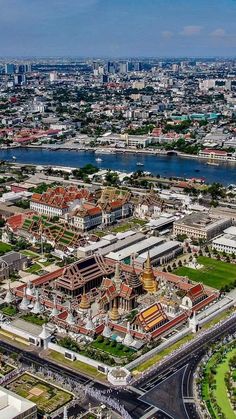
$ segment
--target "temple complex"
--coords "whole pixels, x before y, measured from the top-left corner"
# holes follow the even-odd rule
[[[109,339],[114,336],[125,345],[135,348],[142,346],[149,341],[167,335],[172,331],[186,323],[192,312],[196,312],[212,302],[218,295],[207,290],[200,284],[193,285],[188,279],[171,274],[162,272],[152,267],[149,254],[143,268],[134,267],[133,262],[129,265],[118,263],[97,254],[78,261],[63,268],[34,280],[30,284],[22,285],[14,291],[8,289],[6,293],[6,301],[16,299],[19,304],[19,310],[25,312],[30,311],[36,315],[47,314],[50,321],[60,332],[69,331],[74,336],[84,335],[92,339],[101,334]],[[180,289],[183,297],[179,296]]]

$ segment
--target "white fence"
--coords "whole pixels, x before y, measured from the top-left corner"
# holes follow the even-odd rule
[[[70,350],[58,345],[51,342],[49,342],[48,347],[50,349],[60,353],[64,355],[65,357],[65,353],[67,353],[71,355],[72,363],[73,365],[73,359],[75,359],[89,365],[94,367],[97,368],[102,366],[106,372],[109,370],[109,367],[103,363],[87,357],[76,352]]]

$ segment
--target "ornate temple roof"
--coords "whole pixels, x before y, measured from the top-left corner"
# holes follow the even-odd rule
[[[191,300],[193,302],[200,299],[201,298],[206,296],[206,292],[203,285],[200,283],[191,287],[187,293],[187,295]]]
[[[99,255],[95,255],[76,262],[64,268],[63,272],[62,277],[57,280],[57,286],[73,291],[81,287],[88,282],[94,279],[102,278],[114,272],[114,268],[106,264],[104,258]]]
[[[128,285],[132,288],[137,288],[141,286],[142,284],[139,277],[136,273],[134,266],[132,264],[132,270],[127,276],[127,281]]]
[[[135,319],[135,322],[138,322],[146,332],[148,332],[156,328],[160,325],[167,321],[168,321],[168,319],[160,303],[154,303],[153,305],[145,309],[138,314]]]

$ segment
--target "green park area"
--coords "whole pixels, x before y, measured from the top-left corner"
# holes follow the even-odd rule
[[[202,397],[205,402],[211,417],[216,419],[220,417],[231,419],[235,419],[236,416],[229,398],[229,395],[226,383],[227,381],[227,375],[229,372],[230,368],[229,364],[231,359],[236,356],[236,349],[235,347],[225,352],[221,352],[225,349],[223,348],[218,352],[214,353],[206,365],[204,371],[204,377],[201,384]]]
[[[39,413],[42,415],[49,415],[53,412],[69,402],[73,399],[73,395],[70,393],[41,380],[36,377],[26,373],[18,377],[9,384],[7,386],[8,389],[25,398],[33,402],[37,405]]]
[[[4,243],[0,241],[0,255],[2,255],[12,250],[12,246],[6,243]]]
[[[176,274],[182,276],[186,276],[190,279],[197,282],[201,282],[206,285],[217,289],[221,289],[223,287],[228,286],[236,281],[236,264],[232,264],[224,262],[203,256],[199,256],[196,261],[200,264],[204,266],[200,269],[194,269],[186,267],[179,267],[173,272]]]

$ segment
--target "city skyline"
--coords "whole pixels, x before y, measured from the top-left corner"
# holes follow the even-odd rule
[[[135,57],[185,57],[202,56],[206,57],[221,56],[235,56],[236,32],[234,23],[236,18],[236,0],[224,0],[219,3],[212,0],[201,0],[195,2],[184,0],[155,0],[124,1],[92,0],[49,1],[41,0],[34,2],[27,0],[0,0],[1,13],[0,20],[0,56],[65,56],[122,57],[126,56]]]

